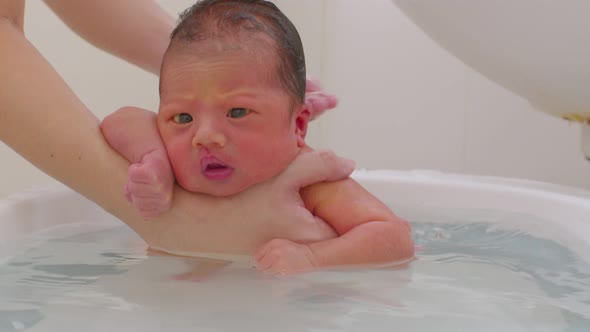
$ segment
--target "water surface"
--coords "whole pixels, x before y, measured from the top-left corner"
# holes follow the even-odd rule
[[[87,224],[64,225],[32,238],[26,247],[0,265],[0,331],[273,331],[581,331],[590,331],[590,266],[564,246],[517,230],[501,230],[486,221],[434,223],[417,219],[413,224],[416,243],[424,248],[412,264],[391,269],[371,270],[326,271],[288,277],[263,276],[246,262],[224,264],[213,260],[148,254],[140,239],[125,226],[89,228]]]

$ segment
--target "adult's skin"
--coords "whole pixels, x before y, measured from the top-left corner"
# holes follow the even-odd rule
[[[75,32],[80,36],[97,47],[159,76],[161,62],[168,45],[171,33],[175,25],[175,19],[162,9],[158,4],[151,0],[99,0],[44,0],[54,13]]]
[[[177,186],[172,210],[152,220],[142,221],[121,192],[126,180],[129,163],[110,148],[100,132],[99,121],[80,101],[55,71],[26,39],[23,33],[23,1],[0,0],[0,78],[0,139],[18,153],[48,174],[95,202],[130,226],[152,247],[174,252],[214,252],[240,254],[250,254],[257,247],[273,238],[284,238],[303,241],[324,239],[335,235],[332,229],[312,216],[303,205],[298,193],[300,187],[323,180],[334,180],[346,177],[352,170],[353,164],[344,162],[330,153],[321,152],[302,155],[281,175],[229,199],[219,199],[186,192]]]

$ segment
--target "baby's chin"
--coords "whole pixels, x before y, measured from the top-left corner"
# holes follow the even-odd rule
[[[248,183],[240,184],[217,184],[213,183],[199,186],[200,185],[193,184],[190,186],[183,186],[181,182],[178,184],[186,190],[196,193],[204,194],[216,197],[227,197],[235,195],[240,193],[263,181],[262,179],[261,181],[253,181]]]
[[[230,188],[227,189],[223,188],[214,188],[207,190],[196,191],[196,192],[209,195],[216,197],[229,197],[240,193],[251,187],[252,185],[248,186],[244,186],[243,188],[236,188],[238,189]]]

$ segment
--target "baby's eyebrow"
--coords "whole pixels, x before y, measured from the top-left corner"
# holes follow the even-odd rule
[[[221,95],[226,98],[239,97],[259,98],[260,96],[265,94],[265,90],[263,89],[254,89],[248,88],[250,89],[245,89],[235,90],[224,93],[226,94]]]
[[[164,104],[159,107],[158,113],[176,113],[183,112],[190,108],[191,107],[189,102],[176,101]]]

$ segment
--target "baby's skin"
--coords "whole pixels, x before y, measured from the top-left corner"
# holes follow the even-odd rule
[[[196,4],[189,13],[198,16],[180,23],[179,28],[188,30],[173,37],[163,61],[160,79],[160,106],[157,114],[133,107],[124,108],[104,119],[101,129],[110,145],[131,162],[126,195],[143,217],[148,218],[170,208],[173,182],[191,192],[230,198],[244,190],[274,178],[286,170],[293,161],[313,150],[304,143],[309,121],[318,114],[317,110],[335,103],[335,99],[323,93],[315,82],[305,85],[305,67],[302,45],[295,29],[273,4],[264,1],[246,2],[234,7],[213,1]],[[301,240],[288,235],[284,237],[270,236],[251,253],[259,270],[271,273],[290,274],[340,266],[384,265],[411,259],[415,253],[409,223],[395,215],[389,208],[351,178],[336,181],[315,183],[299,190],[305,207],[330,236],[317,241]],[[248,227],[249,220],[244,220],[238,227]],[[213,24],[197,24],[204,19]],[[277,20],[282,22],[278,27],[273,25]],[[243,19],[257,15],[261,18]],[[228,25],[219,30],[219,24]],[[235,21],[228,19],[233,14]]]

